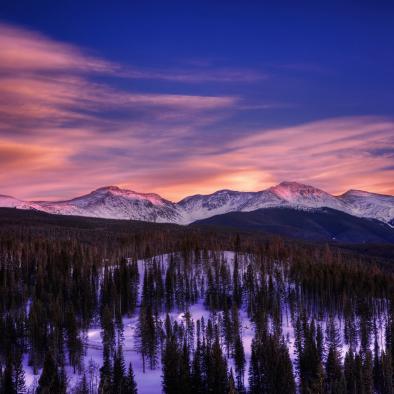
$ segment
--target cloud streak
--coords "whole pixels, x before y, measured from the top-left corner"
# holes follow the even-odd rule
[[[187,83],[212,82],[236,82],[249,83],[263,80],[268,78],[267,74],[248,69],[238,69],[228,68],[214,69],[210,67],[193,67],[185,70],[179,68],[162,70],[154,69],[143,69],[122,65],[102,59],[86,52],[75,46],[53,40],[37,32],[19,28],[8,24],[0,23],[0,61],[2,72],[23,72],[36,73],[61,71],[80,73],[92,73],[117,76],[132,79],[141,79],[171,81]]]
[[[0,63],[3,72],[27,71],[32,72],[72,70],[77,71],[105,73],[113,73],[120,72],[120,67],[112,63],[104,61],[95,57],[85,55],[77,48],[67,44],[54,41],[38,33],[19,28],[5,24],[0,24]]]

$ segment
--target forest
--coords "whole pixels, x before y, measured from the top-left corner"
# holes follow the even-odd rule
[[[394,275],[390,248],[373,245],[353,247],[296,241],[271,236],[231,230],[84,218],[60,217],[34,212],[3,210],[0,222],[0,393],[215,393],[366,393],[392,394],[394,390]],[[382,256],[374,251],[387,248],[389,252]]]

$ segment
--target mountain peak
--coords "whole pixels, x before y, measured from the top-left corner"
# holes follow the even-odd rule
[[[321,190],[313,186],[297,182],[293,181],[284,181],[273,187],[271,188],[285,188],[293,190],[310,190],[321,191]]]
[[[276,195],[284,200],[289,202],[293,202],[300,199],[304,199],[312,196],[320,198],[324,196],[330,196],[329,194],[319,189],[312,186],[294,182],[285,181],[279,184],[268,189]]]
[[[355,189],[350,189],[341,195],[340,197],[350,196],[359,197],[380,196],[384,196],[384,195],[366,191]],[[387,196],[390,197],[392,196]]]
[[[90,196],[98,196],[100,199],[102,195],[107,196],[107,195],[117,198],[115,197],[123,198],[129,200],[141,200],[139,201],[145,200],[155,205],[160,206],[171,202],[164,199],[159,195],[154,193],[141,193],[131,190],[121,188],[117,186],[105,186],[97,189],[85,196],[78,197],[77,199],[84,199]]]
[[[123,190],[117,186],[113,185],[109,185],[111,186],[104,186],[96,189],[95,191],[118,191]]]
[[[302,187],[307,186],[307,185],[294,181],[282,181],[277,185],[275,186],[292,187]]]

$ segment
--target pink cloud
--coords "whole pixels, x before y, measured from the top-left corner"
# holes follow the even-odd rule
[[[119,71],[119,66],[103,60],[93,57],[84,55],[81,51],[73,46],[64,43],[60,43],[50,39],[36,32],[29,31],[5,24],[0,24],[0,62],[2,70],[8,70],[12,72],[19,71],[29,71],[68,70],[107,73],[111,73]]]
[[[194,67],[190,70],[174,69],[161,70],[153,69],[139,69],[135,67],[128,67],[102,59],[67,43],[55,41],[37,32],[19,28],[8,24],[0,23],[0,62],[2,69],[13,72],[18,71],[40,72],[47,71],[66,71],[108,74],[134,79],[166,80],[189,83],[198,83],[203,81],[218,82],[254,82],[266,79],[267,75],[253,70],[224,68],[219,70],[208,67]]]

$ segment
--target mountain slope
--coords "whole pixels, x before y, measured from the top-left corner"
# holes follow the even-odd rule
[[[197,221],[192,225],[207,225],[233,227],[238,229],[259,231],[293,238],[297,238],[318,241],[337,241],[347,243],[394,243],[394,229],[382,222],[371,219],[360,218],[329,208],[324,208],[309,210],[297,210],[290,208],[268,208],[256,210],[251,212],[233,212]]]
[[[32,203],[23,201],[7,195],[0,195],[0,206],[6,208],[28,209],[34,209],[37,207]]]

